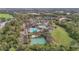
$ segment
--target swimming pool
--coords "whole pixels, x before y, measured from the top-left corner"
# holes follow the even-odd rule
[[[31,45],[42,44],[46,44],[47,43],[44,37],[39,37],[35,38],[32,38],[31,41]]]
[[[30,27],[29,32],[37,32],[39,30],[36,28],[31,28]]]

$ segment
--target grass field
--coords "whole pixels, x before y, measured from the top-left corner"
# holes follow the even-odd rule
[[[8,19],[13,18],[13,16],[9,14],[6,14],[0,13],[0,18]]]
[[[66,46],[70,45],[70,44],[72,40],[72,38],[70,38],[67,32],[62,28],[58,26],[57,27],[57,28],[53,30],[53,32],[51,34],[54,38],[58,45],[62,45]]]

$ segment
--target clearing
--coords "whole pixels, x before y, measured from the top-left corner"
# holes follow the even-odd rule
[[[64,30],[66,29],[61,28],[63,27],[57,26],[57,28],[52,31],[51,34],[55,40],[58,45],[68,46],[72,43],[71,42],[73,39],[69,37],[68,33]]]
[[[13,16],[9,14],[0,13],[0,18],[3,19],[7,19],[5,20],[12,18],[13,18]]]

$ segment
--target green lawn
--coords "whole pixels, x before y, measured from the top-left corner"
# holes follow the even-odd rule
[[[57,26],[57,28],[53,30],[51,34],[54,38],[57,44],[60,45],[68,46],[71,42],[72,40],[72,38],[70,38],[67,32],[61,27]]]
[[[9,14],[0,13],[0,18],[3,19],[1,18],[8,19],[13,18],[13,16]]]

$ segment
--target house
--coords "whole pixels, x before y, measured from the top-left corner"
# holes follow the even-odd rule
[[[66,17],[61,17],[63,18],[59,18],[59,20],[60,22],[67,19]]]
[[[39,25],[38,28],[45,29],[46,29],[48,28],[44,25]]]
[[[71,19],[65,16],[59,16],[57,17],[59,22],[62,22],[71,20]]]
[[[0,29],[4,27],[6,23],[7,22],[0,22]]]

